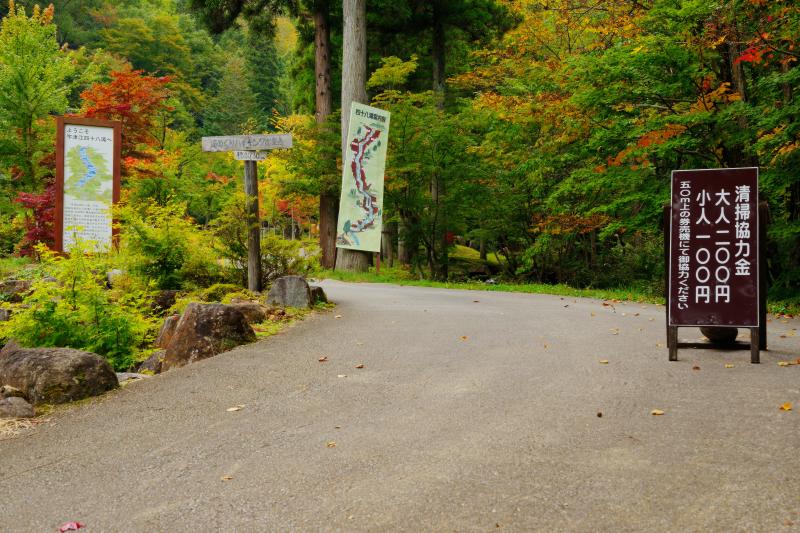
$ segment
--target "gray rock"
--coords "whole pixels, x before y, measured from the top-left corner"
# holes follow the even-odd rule
[[[0,389],[0,398],[18,397],[27,400],[27,399],[23,391],[9,385],[3,385]]]
[[[327,297],[322,287],[318,286],[310,286],[311,293],[311,297],[312,305],[318,303],[328,303]]]
[[[267,296],[267,304],[288,307],[304,308],[311,307],[312,303],[310,287],[304,278],[300,276],[286,276],[275,280]]]
[[[712,326],[702,327],[699,329],[703,335],[713,343],[718,344],[731,344],[735,342],[738,334],[738,329],[734,327]]]
[[[24,399],[19,397],[9,397],[0,399],[0,419],[27,418],[31,418],[35,416],[35,408]]]
[[[120,269],[112,269],[106,273],[106,277],[107,285],[110,288],[114,286],[115,281],[126,274],[126,272]]]
[[[257,324],[266,321],[270,314],[272,314],[272,309],[261,304],[249,302],[247,303],[239,303],[231,304],[232,307],[238,310],[242,313],[249,324]]]
[[[172,315],[167,317],[163,323],[154,345],[158,348],[165,349],[168,345],[173,336],[178,323],[180,319],[180,315]]]
[[[21,390],[34,405],[45,403],[58,404],[77,400],[101,394],[118,387],[118,381],[112,368],[106,360],[95,354],[69,348],[23,348],[10,341],[0,352],[0,382]]]
[[[14,303],[22,302],[24,298],[30,291],[32,283],[30,280],[7,280],[0,283],[0,299]]]
[[[167,347],[162,366],[163,371],[178,367],[217,355],[239,345],[255,341],[256,336],[242,312],[232,306],[220,304],[211,304],[191,303],[181,316],[174,333]]]
[[[139,365],[136,371],[140,373],[147,371],[156,374],[160,373],[162,370],[162,365],[165,354],[165,350],[157,350],[146,360]]]
[[[12,309],[6,308],[0,308],[0,322],[11,320],[10,319],[13,312]]]

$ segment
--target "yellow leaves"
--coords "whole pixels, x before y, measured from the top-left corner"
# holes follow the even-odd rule
[[[221,477],[221,481],[229,481],[233,479],[233,476],[227,475],[225,475]]]
[[[724,368],[729,369],[734,368],[735,365],[729,363],[724,365]]]
[[[336,448],[337,444],[335,441],[329,441],[326,443],[326,447],[329,448]]]
[[[656,416],[661,416],[665,414],[665,411],[658,409],[654,409],[651,411],[651,415]]]
[[[605,359],[599,361],[600,364],[607,365],[609,364],[609,360]]]
[[[779,409],[782,411],[787,411],[785,412],[792,411],[793,407],[792,403],[791,402],[787,402],[783,404],[782,404]]]
[[[242,410],[245,406],[244,404],[240,404],[235,406],[226,409],[227,412],[236,412]]]

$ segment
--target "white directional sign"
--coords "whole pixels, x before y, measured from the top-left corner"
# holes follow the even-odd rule
[[[235,151],[234,154],[235,159],[239,161],[262,161],[266,160],[267,156],[267,152],[245,151]]]
[[[277,149],[287,149],[292,148],[292,134],[272,134],[270,135],[250,135],[207,137],[202,137],[202,150],[206,152],[249,151],[257,151]]]

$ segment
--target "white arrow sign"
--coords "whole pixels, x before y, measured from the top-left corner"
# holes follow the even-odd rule
[[[235,159],[239,161],[262,161],[266,160],[267,156],[267,152],[245,151],[235,151],[234,154]]]

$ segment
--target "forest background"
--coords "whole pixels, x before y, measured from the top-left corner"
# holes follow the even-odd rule
[[[767,252],[771,300],[800,303],[800,84],[798,36],[800,8],[791,0],[370,0],[367,4],[369,99],[393,114],[386,174],[384,258],[402,265],[396,272],[439,280],[463,279],[471,274],[454,266],[469,246],[496,279],[512,282],[564,283],[575,287],[630,288],[657,296],[663,293],[662,205],[668,201],[672,169],[761,166],[761,193],[772,209]],[[117,214],[123,230],[120,256],[125,268],[158,289],[189,289],[244,281],[246,257],[241,165],[228,154],[201,154],[200,136],[291,131],[296,148],[274,154],[259,166],[262,213],[270,237],[264,240],[265,283],[280,273],[333,267],[330,238],[341,175],[339,115],[342,45],[341,4],[319,0],[57,0],[46,10],[20,0],[0,10],[0,254],[40,258],[53,239],[54,115],[65,114],[119,120],[123,123],[123,202]],[[312,251],[321,238],[321,258]]]

